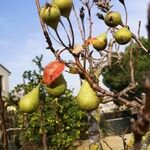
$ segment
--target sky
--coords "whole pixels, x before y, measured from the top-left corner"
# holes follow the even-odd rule
[[[36,55],[40,56],[42,54],[44,55],[44,59],[43,64],[44,66],[55,58],[50,51],[45,49],[46,45],[47,46],[41,29],[35,3],[35,0],[0,0],[0,63],[8,69],[11,73],[9,80],[10,91],[18,84],[22,82],[22,75],[25,70],[32,70],[37,68],[33,63],[32,60]],[[141,36],[147,36],[146,28],[147,20],[147,10],[148,4],[150,0],[126,0],[127,7],[129,16],[128,24],[133,32],[137,34],[138,26],[138,22],[140,21],[142,22],[141,27]],[[75,93],[77,93],[79,89],[80,83],[77,75],[70,75],[67,73],[64,74],[68,84],[68,88],[75,89]],[[103,22],[99,20],[94,17],[93,20],[93,37],[107,29]],[[114,5],[112,10],[116,10],[121,12],[122,17],[124,18],[124,11],[122,5],[116,0],[111,0]],[[76,35],[76,44],[80,42],[80,38],[78,32],[77,24],[74,17],[72,12],[71,17],[73,23]],[[75,7],[81,6],[79,0],[74,0]],[[47,0],[40,0],[42,6]],[[93,10],[93,17],[96,13],[96,8],[95,7]],[[53,45],[55,46],[59,49],[58,45]],[[64,36],[62,31],[61,36]],[[52,33],[54,31],[50,30]],[[61,28],[60,30],[61,34]],[[79,7],[77,10],[78,11]]]

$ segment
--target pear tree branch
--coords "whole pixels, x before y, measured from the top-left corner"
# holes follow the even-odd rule
[[[99,84],[99,78],[103,69],[107,67],[111,67],[112,63],[112,59],[115,58],[117,63],[123,58],[119,50],[119,46],[115,50],[117,44],[114,40],[114,32],[119,29],[115,27],[111,28],[110,26],[107,31],[111,33],[112,38],[107,45],[108,47],[105,49],[100,51],[96,51],[90,47],[90,39],[93,39],[92,34],[93,30],[92,28],[93,24],[92,15],[92,9],[94,2],[103,13],[110,12],[112,5],[110,5],[110,0],[95,0],[90,3],[90,0],[81,1],[85,9],[80,9],[80,19],[75,9],[74,4],[73,6],[74,14],[77,21],[78,26],[82,41],[79,46],[75,47],[76,45],[76,41],[75,37],[74,28],[70,19],[68,17],[68,21],[71,32],[69,35],[62,21],[61,23],[64,29],[68,39],[68,43],[65,43],[64,39],[60,35],[58,30],[55,30],[56,35],[57,39],[51,34],[45,24],[42,20],[40,16],[40,4],[39,0],[35,0],[40,20],[40,22],[44,36],[48,45],[48,47],[57,59],[64,63],[68,68],[72,67],[76,70],[79,75],[81,79],[86,79],[95,92],[96,91],[98,96],[105,97],[110,97],[110,101],[116,101],[129,107],[135,108],[141,110],[139,115],[139,119],[133,124],[133,129],[135,140],[135,149],[138,150],[141,146],[141,142],[142,136],[146,133],[148,129],[148,125],[150,124],[150,107],[150,101],[149,103],[150,96],[149,90],[150,92],[150,88],[148,80],[146,80],[146,101],[144,105],[141,100],[135,97],[133,101],[128,101],[129,93],[133,92],[137,87],[138,83],[136,83],[135,78],[135,64],[133,58],[133,50],[131,47],[130,54],[130,58],[129,62],[130,68],[130,75],[131,81],[128,86],[121,91],[116,93],[105,89]],[[150,51],[144,46],[140,40],[140,22],[139,24],[138,37],[131,31],[132,35],[132,39],[146,52]],[[119,0],[124,6],[125,11],[126,15],[125,22],[125,26],[122,22],[121,27],[128,27],[127,23],[128,19],[127,9],[124,0]],[[63,47],[63,49],[55,50],[52,43],[51,39],[49,35],[51,35],[53,39]],[[67,51],[72,56],[73,60],[71,59],[67,61],[61,57]],[[89,21],[86,26],[84,18],[87,13]],[[88,32],[84,29],[88,26],[89,31]],[[101,15],[99,13],[99,18],[104,19]],[[88,35],[88,37],[85,36]],[[96,52],[96,58],[95,54]]]

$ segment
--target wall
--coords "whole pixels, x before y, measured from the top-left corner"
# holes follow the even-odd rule
[[[7,96],[7,94],[9,90],[9,75],[11,74],[0,65],[0,76],[2,76],[2,96]]]

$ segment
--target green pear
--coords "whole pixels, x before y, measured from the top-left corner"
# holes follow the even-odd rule
[[[45,23],[49,26],[54,29],[57,29],[58,24],[60,20],[60,11],[57,5],[53,4],[47,4],[41,8],[40,13],[41,18],[43,21]]]
[[[115,12],[111,11],[113,12],[109,12],[105,15],[104,19],[104,23],[105,22],[107,26],[111,27],[115,27],[121,24],[122,23],[121,16],[119,12]]]
[[[100,101],[100,100],[97,96],[95,91],[93,91],[93,90],[90,86],[88,82],[85,80],[83,80],[83,82],[79,92],[77,96],[77,103],[82,110],[90,111],[93,110],[97,109],[99,105]]]
[[[53,3],[57,5],[59,8],[62,16],[65,16],[63,17],[69,18],[71,10],[73,5],[73,1],[71,0],[53,0]]]
[[[100,50],[104,50],[106,48],[107,44],[107,33],[105,32],[101,34],[94,39],[92,43],[94,48],[99,51]]]
[[[27,113],[33,112],[33,111],[37,109],[39,102],[39,89],[40,85],[38,85],[38,86],[34,88],[34,89],[24,96],[23,96],[19,102],[19,108],[20,108],[22,112]]]
[[[52,96],[58,97],[63,94],[65,93],[67,86],[66,82],[62,74],[60,76],[53,81],[50,85],[45,87],[49,95],[50,94]]]
[[[129,30],[125,27],[122,28],[115,32],[115,36],[114,36],[117,43],[121,45],[128,44],[126,43],[130,42],[131,38],[132,38],[132,34],[130,30]]]

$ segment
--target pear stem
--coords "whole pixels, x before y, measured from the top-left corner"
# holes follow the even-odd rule
[[[83,38],[85,42],[86,35],[85,28],[84,19],[85,13],[84,15],[84,10],[83,6],[80,10],[80,15],[81,23],[83,31]],[[85,70],[86,68],[86,58],[83,58],[83,64]],[[87,53],[87,50],[85,50],[84,53],[85,57]],[[88,49],[87,45],[86,48],[87,49]]]
[[[69,42],[69,46],[71,46],[71,41],[66,29],[62,21],[60,19],[60,22],[63,27],[65,31]]]
[[[73,4],[73,8],[74,14],[76,18],[79,30],[83,41],[84,43],[85,39],[84,41],[84,36],[83,29],[81,27],[81,26],[78,15],[77,14],[76,10]]]
[[[75,40],[74,36],[74,32],[73,27],[69,18],[67,18],[70,28],[72,37],[72,44],[71,46],[73,49],[74,45],[74,40]]]
[[[127,26],[128,16],[126,5],[124,5],[126,16],[125,26],[126,24]]]
[[[127,26],[128,16],[127,8],[126,7],[125,3],[126,2],[122,3],[125,10],[125,26]]]
[[[55,32],[59,40],[63,46],[67,49],[69,48],[64,44],[64,43],[61,38],[57,30],[55,30]]]
[[[48,33],[53,39],[54,40],[60,45],[62,46],[62,44],[54,37],[50,31],[48,26],[46,26],[46,28],[48,32]]]

